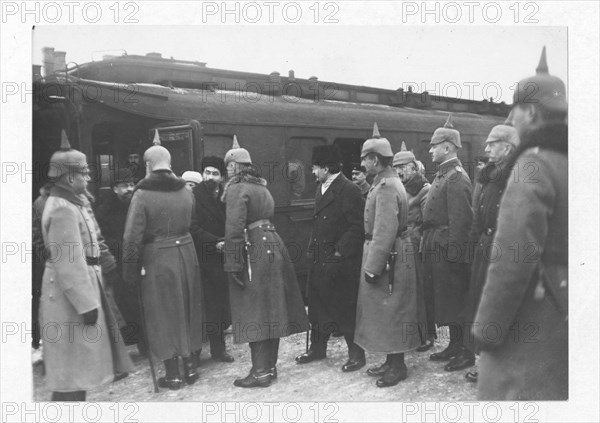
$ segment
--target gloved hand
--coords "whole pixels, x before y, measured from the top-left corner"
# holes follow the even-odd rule
[[[82,314],[85,323],[83,324],[88,325],[95,325],[97,321],[98,317],[98,309],[94,309]]]
[[[371,275],[366,272],[365,273],[365,281],[368,283],[373,284],[377,282],[378,275]]]
[[[233,283],[234,283],[240,287],[240,288],[244,289],[246,286],[243,280],[242,273],[240,272],[228,272],[228,280]]]

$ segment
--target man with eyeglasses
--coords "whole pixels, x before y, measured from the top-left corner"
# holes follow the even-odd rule
[[[215,360],[227,363],[233,362],[234,358],[226,351],[224,332],[231,324],[228,284],[227,274],[223,270],[223,250],[225,230],[225,204],[220,200],[223,192],[223,175],[227,172],[222,158],[207,155],[201,162],[202,181],[193,188],[193,193],[195,201],[190,230],[194,241],[202,275],[202,282],[204,286],[206,313],[206,329],[210,344],[211,356]],[[199,360],[200,350],[194,353],[194,359]]]

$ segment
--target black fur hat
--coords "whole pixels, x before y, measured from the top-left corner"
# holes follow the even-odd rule
[[[203,173],[206,167],[213,167],[219,170],[222,176],[226,176],[227,173],[224,161],[222,158],[214,156],[207,156],[202,159],[200,172]]]
[[[312,164],[322,167],[331,167],[332,165],[336,165],[340,166],[342,162],[341,155],[339,149],[337,145],[322,145],[320,146],[314,146],[312,152]]]

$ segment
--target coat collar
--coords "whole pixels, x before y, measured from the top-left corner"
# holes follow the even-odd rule
[[[161,170],[157,171],[153,171],[143,179],[136,185],[135,192],[139,189],[153,191],[160,191],[165,192],[178,191],[185,187],[185,181],[174,174],[169,170]]]
[[[327,190],[325,194],[321,194],[321,187],[320,183],[317,187],[317,194],[315,200],[316,201],[315,208],[315,213],[317,213],[326,206],[330,203],[336,198],[338,193],[341,188],[344,181],[348,181],[344,175],[340,173],[331,183]]]
[[[461,161],[456,157],[446,161],[439,166],[436,176],[437,177],[441,176],[445,174],[450,170],[457,167],[457,166],[461,166]]]
[[[193,191],[196,202],[196,207],[204,209],[208,213],[219,219],[224,221],[225,217],[225,205],[220,200],[223,191],[223,187],[221,184],[220,186],[218,194],[216,198],[208,187],[205,182],[202,182],[196,186]]]
[[[376,175],[373,181],[371,188],[372,189],[380,183],[383,179],[390,178],[399,178],[399,177],[396,171],[390,167],[386,167],[386,168]]]
[[[51,196],[62,198],[78,206],[83,207],[85,204],[82,198],[67,187],[57,183],[51,188],[50,195]]]

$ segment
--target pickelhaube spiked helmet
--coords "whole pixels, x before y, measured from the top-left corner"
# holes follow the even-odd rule
[[[393,166],[405,165],[412,162],[416,163],[416,159],[412,151],[407,151],[406,145],[404,140],[401,145],[401,150],[397,153],[394,156],[393,162]]]
[[[144,162],[148,162],[150,171],[165,170],[171,170],[171,156],[169,152],[166,148],[161,145],[158,130],[155,130],[153,142],[153,146],[147,149],[144,154]]]
[[[564,83],[560,78],[550,75],[547,63],[546,54],[546,48],[544,45],[539,63],[536,69],[536,75],[524,79],[519,82],[513,97],[513,105],[520,104],[539,104],[549,111],[558,112],[567,112],[566,88]]]
[[[251,158],[249,152],[245,149],[240,147],[239,143],[238,143],[236,135],[233,135],[233,141],[232,148],[226,154],[224,160],[226,166],[230,162],[242,163],[243,164],[252,164]]]
[[[444,142],[450,142],[458,148],[462,148],[460,134],[456,129],[455,130],[452,121],[452,114],[449,114],[444,126],[435,130],[430,143],[431,145],[435,145]]]
[[[49,163],[48,177],[51,179],[59,178],[66,174],[79,173],[87,171],[88,167],[86,156],[81,152],[71,148],[66,132],[62,129],[61,134],[61,142],[60,149],[51,156]]]
[[[486,143],[498,142],[499,141],[507,142],[515,148],[519,147],[520,139],[517,131],[514,127],[504,124],[494,126],[492,129],[486,140]]]
[[[392,151],[391,146],[389,142],[386,138],[381,137],[378,128],[376,121],[374,124],[372,138],[366,140],[362,146],[361,157],[365,157],[367,155],[371,153],[375,153],[379,154],[383,157],[393,157],[394,155]]]

